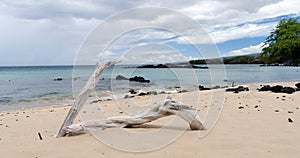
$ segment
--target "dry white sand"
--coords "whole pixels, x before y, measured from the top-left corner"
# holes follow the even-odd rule
[[[300,157],[300,92],[289,94],[266,92],[257,92],[258,84],[249,85],[250,91],[237,93],[226,92],[223,109],[216,125],[206,137],[199,139],[199,131],[190,131],[188,128],[176,141],[165,147],[151,152],[136,153],[117,150],[100,142],[92,134],[84,134],[70,137],[54,138],[70,107],[51,107],[12,111],[0,112],[0,153],[2,158],[40,158],[61,157],[65,158],[94,157],[193,157],[225,157],[234,158],[247,157],[252,158],[281,157],[286,157],[293,158]],[[157,101],[155,97],[160,99],[166,96],[145,96],[119,100],[118,102],[126,105],[127,109],[123,109],[115,105],[116,101],[106,101],[95,104],[100,109],[107,115],[121,115],[130,112],[130,107],[135,105],[144,106],[148,106]],[[188,105],[194,104],[188,102],[195,99],[195,95],[199,95],[199,104],[193,106],[200,110],[199,115],[203,118],[207,108],[213,100],[211,96],[212,91],[199,91],[171,95],[176,100],[183,98],[182,102]],[[125,129],[132,132],[157,130],[174,117],[170,117],[150,123],[149,125],[141,128],[137,128]],[[83,109],[81,115],[81,119],[94,118],[95,113],[89,109]],[[171,125],[170,130],[182,130],[182,127],[178,127]],[[287,86],[294,86],[295,83],[287,83],[278,83]],[[39,140],[38,133],[41,133],[43,140]],[[293,122],[288,122],[288,118],[292,118]],[[102,132],[108,133],[112,130],[106,130]],[[162,136],[158,135],[156,139],[161,139]]]

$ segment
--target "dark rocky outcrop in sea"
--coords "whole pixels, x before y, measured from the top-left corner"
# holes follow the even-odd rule
[[[299,91],[299,88],[288,87],[285,87],[281,85],[272,86],[272,87],[269,85],[264,85],[264,86],[258,89],[258,91],[270,91],[276,93],[284,93],[291,94],[295,92],[295,91]],[[296,86],[297,87],[297,83]]]
[[[137,67],[138,68],[189,68],[204,69],[208,69],[208,67],[206,66],[200,66],[192,64],[184,63],[177,64],[173,63],[172,64],[170,63],[166,64],[151,65],[153,64],[146,65],[142,65]]]
[[[239,86],[236,88],[228,88],[227,87],[226,92],[231,92],[238,93],[244,91],[249,91],[249,88],[247,87]]]
[[[144,83],[149,83],[150,81],[151,80],[146,80],[146,79],[140,76],[136,76],[128,79],[130,80],[128,81],[132,81]]]
[[[134,89],[130,89],[129,92],[131,94],[137,94],[137,93]]]
[[[150,64],[151,65],[145,65],[139,66],[136,68],[169,68],[169,67],[163,64],[154,65]]]
[[[116,80],[127,80],[129,79],[121,75],[117,75],[116,78]]]
[[[62,81],[63,79],[59,77],[60,78],[56,78],[52,80],[54,81]]]

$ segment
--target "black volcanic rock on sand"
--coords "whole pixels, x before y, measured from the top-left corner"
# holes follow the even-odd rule
[[[262,91],[271,91],[271,86],[269,85],[264,85],[264,86],[257,90]]]
[[[297,88],[289,87],[285,87],[281,85],[272,86],[272,87],[269,85],[265,85],[259,89],[257,90],[260,91],[270,91],[276,93],[284,93],[291,94],[295,92],[295,91],[299,89]],[[297,87],[297,84],[296,85]]]
[[[240,86],[236,88],[230,88],[226,89],[226,92],[231,92],[238,93],[242,91],[249,91],[249,88],[247,87]]]
[[[298,88],[300,88],[300,83],[297,83],[294,85]]]
[[[211,88],[208,88],[201,85],[198,86],[198,87],[200,91],[207,90],[211,90]]]

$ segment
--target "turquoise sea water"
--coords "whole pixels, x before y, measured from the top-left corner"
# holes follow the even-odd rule
[[[198,85],[213,86],[218,85],[222,86],[229,85],[233,82],[236,84],[255,83],[290,81],[300,81],[300,67],[261,67],[258,65],[208,65],[209,69],[150,69],[144,68],[142,69],[130,68],[121,65],[117,65],[109,68],[102,76],[97,86],[97,92],[102,92],[113,91],[115,95],[127,92],[129,88],[138,89],[158,89],[162,90],[171,89],[176,86],[182,89],[196,89]],[[27,108],[41,106],[58,105],[71,104],[73,96],[77,95],[88,79],[94,70],[94,66],[31,66],[27,67],[0,67],[0,110],[5,110]],[[121,81],[113,79],[118,75],[122,75],[128,78],[136,76],[141,76],[152,81],[149,83],[138,83],[126,81]],[[54,79],[60,77],[63,81],[54,81]]]

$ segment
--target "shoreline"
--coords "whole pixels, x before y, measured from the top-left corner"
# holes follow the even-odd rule
[[[54,107],[52,108],[59,107],[68,107],[72,106],[72,104],[75,98],[70,100],[71,96],[67,96],[65,97],[56,97],[60,99],[51,98],[55,101],[46,103],[50,105],[42,106],[29,107],[25,108],[23,107],[21,108],[4,110],[0,110],[0,114],[3,112],[10,112],[22,110],[38,109],[49,108]],[[291,81],[287,81],[271,82],[249,83],[239,84],[234,84],[234,87],[243,86],[247,86],[259,88],[264,85],[269,85],[273,86],[278,85],[288,86],[295,87],[296,83],[300,82],[300,81],[296,81],[295,80]],[[93,97],[89,97],[86,103],[86,105],[89,101],[90,103],[95,102],[120,99],[125,99],[126,95],[130,95],[129,91],[128,93],[125,93],[108,96],[96,97],[98,95],[94,93]],[[195,89],[190,90],[182,89],[179,87],[173,86],[175,87],[170,87],[170,89],[161,90],[157,90],[156,93],[159,94],[173,94],[184,92],[182,93],[189,92],[199,91],[197,86]],[[140,89],[140,93],[154,92],[153,91],[153,90],[146,91],[145,89]],[[232,87],[229,83],[229,81],[227,87],[225,86],[215,89],[224,89]],[[44,98],[41,98],[40,101],[35,101],[39,103],[34,103],[36,104],[40,103],[44,103],[49,100],[44,101]],[[64,104],[61,104],[57,103],[62,99],[63,99]],[[214,86],[212,87],[205,87],[207,88],[211,88],[211,90],[215,90]],[[164,91],[168,93],[160,93]],[[151,94],[144,94],[147,95],[153,95]],[[9,105],[3,105],[6,106],[11,106]],[[104,92],[100,92],[103,93],[104,96]],[[65,99],[68,98],[70,99]]]

